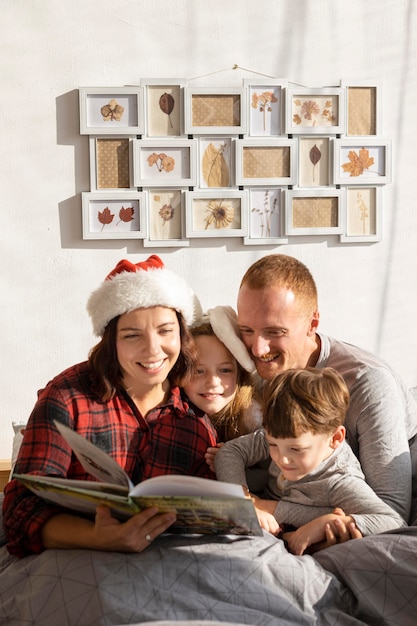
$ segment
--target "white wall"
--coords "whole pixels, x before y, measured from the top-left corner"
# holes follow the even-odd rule
[[[211,75],[194,83],[199,86],[241,85],[242,78],[255,78],[259,72],[311,87],[338,85],[339,79],[376,79],[383,85],[383,135],[393,138],[393,183],[384,189],[383,241],[370,245],[338,245],[337,237],[318,237],[275,248],[243,247],[240,240],[193,240],[189,249],[155,250],[171,268],[183,274],[196,289],[205,308],[217,304],[234,304],[240,277],[245,269],[256,259],[274,250],[297,256],[310,267],[319,285],[322,331],[366,347],[389,361],[411,386],[417,384],[416,293],[417,257],[416,155],[417,137],[417,29],[416,2],[410,0],[163,0],[71,0],[0,0],[1,98],[1,185],[2,199],[0,236],[1,276],[0,326],[1,330],[2,406],[0,413],[0,458],[9,458],[12,438],[11,420],[27,419],[39,389],[60,370],[85,358],[94,341],[85,307],[87,297],[120,258],[141,260],[154,251],[131,241],[82,241],[80,192],[89,189],[88,140],[78,133],[78,87],[137,85],[141,77],[184,77],[188,79]]]

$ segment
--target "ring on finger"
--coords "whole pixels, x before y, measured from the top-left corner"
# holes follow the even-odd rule
[[[151,541],[152,543],[152,538],[150,534],[149,533],[145,535],[145,537],[146,541],[150,543]]]

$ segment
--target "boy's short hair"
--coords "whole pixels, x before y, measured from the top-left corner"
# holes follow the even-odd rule
[[[295,438],[306,432],[311,432],[315,434],[323,434],[332,433],[338,426],[343,425],[349,403],[349,391],[341,375],[332,368],[307,368],[303,369],[290,369],[265,382],[263,393],[263,424],[266,431],[274,438]]]

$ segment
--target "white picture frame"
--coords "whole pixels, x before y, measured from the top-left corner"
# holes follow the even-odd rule
[[[390,183],[392,174],[391,141],[392,140],[372,137],[361,137],[357,138],[350,138],[334,139],[334,163],[333,180],[334,184],[344,185],[385,184]]]
[[[378,185],[371,185],[367,186],[355,186],[343,188],[343,194],[342,199],[343,205],[343,233],[339,236],[340,243],[372,243],[380,241],[382,237],[382,187]]]
[[[285,95],[285,90],[288,84],[287,79],[276,79],[259,80],[244,79],[243,84],[247,91],[247,100],[248,123],[247,136],[252,137],[263,136],[267,137],[283,135],[284,131]]]
[[[164,78],[141,78],[141,85],[145,91],[145,126],[144,137],[179,137],[184,136],[184,88],[186,84],[186,79],[180,78],[176,79]]]
[[[95,192],[82,192],[82,227],[84,240],[101,239],[145,239],[147,232],[146,209],[146,195],[142,192],[111,192],[107,193]]]
[[[332,188],[314,189],[308,190],[294,189],[286,191],[285,212],[285,231],[287,236],[302,235],[324,235],[341,234],[343,229],[342,218],[342,193],[340,189]]]
[[[318,134],[333,135],[345,133],[345,105],[344,101],[345,93],[344,89],[339,87],[329,88],[304,88],[288,87],[286,93],[286,134]]]
[[[293,185],[297,180],[297,144],[295,139],[279,138],[247,138],[235,140],[236,175],[235,180],[237,186],[270,186]]]
[[[382,131],[382,85],[380,80],[342,80],[340,84],[345,89],[346,125],[346,136],[374,136],[381,135]]]
[[[212,191],[207,190],[186,192],[186,238],[220,238],[243,237],[247,236],[247,190],[216,189]]]
[[[101,135],[99,136],[89,136],[89,143],[90,179],[90,191],[127,190],[134,190],[133,175],[133,145],[134,137],[130,136]]]
[[[136,187],[174,187],[195,186],[197,177],[196,167],[197,153],[197,139],[173,139],[145,140],[138,139],[133,141],[133,182]]]
[[[285,188],[281,187],[261,188],[255,187],[248,189],[248,234],[243,241],[244,245],[280,245],[288,243],[288,239],[285,235],[284,225],[285,217]]]
[[[143,241],[143,246],[156,248],[167,247],[187,247],[191,244],[185,237],[185,193],[186,189],[171,188],[153,189],[147,189],[147,207],[148,215],[147,222],[148,228],[147,235]]]
[[[247,125],[246,110],[246,88],[198,88],[186,87],[184,95],[185,129],[187,135],[201,134],[220,135],[218,134],[233,135],[245,134]]]
[[[80,122],[80,134],[95,135],[114,134],[141,135],[144,131],[144,100],[143,87],[79,87]]]
[[[234,186],[235,170],[235,165],[234,142],[232,137],[224,136],[207,136],[205,135],[198,138],[198,184],[200,189],[221,188],[230,188]]]
[[[333,145],[330,136],[318,135],[306,135],[302,134],[297,137],[298,145],[297,151],[298,157],[298,173],[297,186],[303,188],[327,187],[331,185],[332,175],[333,151]]]

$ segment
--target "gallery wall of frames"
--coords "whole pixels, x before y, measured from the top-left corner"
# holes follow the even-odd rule
[[[80,133],[89,136],[90,162],[90,191],[82,193],[83,239],[137,239],[146,247],[188,247],[193,238],[240,238],[245,246],[288,244],[294,236],[336,235],[341,244],[375,242],[381,239],[382,192],[384,185],[391,182],[391,140],[380,136],[380,85],[375,81],[340,83],[338,87],[309,89],[292,84],[283,79],[244,80],[241,88],[194,88],[181,79],[143,79],[139,86],[117,87],[83,87],[79,88],[80,108]]]

